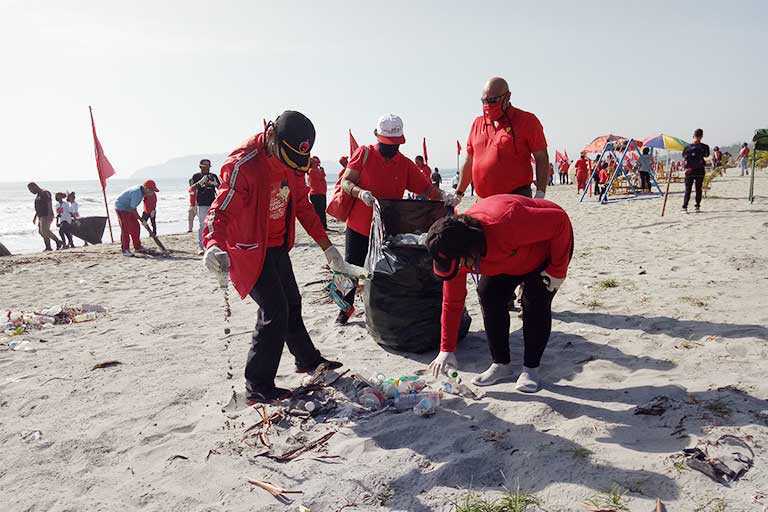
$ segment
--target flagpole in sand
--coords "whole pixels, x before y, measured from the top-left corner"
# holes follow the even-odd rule
[[[106,194],[105,190],[106,184],[105,179],[103,176],[100,162],[99,145],[95,129],[95,125],[91,106],[89,106],[89,110],[91,121],[94,140],[95,151],[97,171],[101,185],[110,234],[111,243],[114,243],[114,240]]]

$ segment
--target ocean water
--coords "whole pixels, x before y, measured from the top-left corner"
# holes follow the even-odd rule
[[[45,246],[32,221],[34,214],[34,196],[26,188],[27,182],[0,182],[0,241],[14,254],[41,252]],[[158,180],[157,228],[159,235],[186,232],[187,228],[188,203],[187,182],[185,178]],[[73,181],[36,182],[43,188],[53,193],[75,191],[82,216],[105,216],[105,207],[99,180]],[[139,180],[123,179],[109,179],[107,187],[107,200],[112,221],[112,229],[115,240],[119,242],[120,231],[114,209],[114,201],[119,194],[126,189],[139,183]],[[333,187],[336,177],[329,174],[327,178],[329,189]],[[108,226],[102,239],[105,244],[110,242]],[[81,246],[83,242],[75,238],[75,246]],[[58,235],[55,225],[51,228]],[[198,229],[196,218],[194,229]],[[142,237],[146,235],[142,227]]]

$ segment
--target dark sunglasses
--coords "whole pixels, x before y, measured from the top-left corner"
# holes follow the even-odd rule
[[[493,104],[497,103],[503,99],[506,95],[508,93],[504,93],[502,94],[497,96],[491,97],[485,97],[481,98],[481,102],[484,104]]]

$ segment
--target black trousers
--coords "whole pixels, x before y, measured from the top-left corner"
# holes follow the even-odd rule
[[[310,201],[313,205],[315,210],[321,221],[323,228],[327,230],[327,222],[326,209],[327,205],[326,200],[326,196],[322,194],[310,194],[309,197]]]
[[[61,240],[65,245],[74,246],[72,232],[72,227],[70,223],[65,221],[62,221],[59,226],[59,232]]]
[[[509,333],[510,327],[510,316],[507,305],[519,284],[523,283],[522,301],[524,352],[524,366],[531,368],[538,367],[550,337],[552,320],[551,305],[555,293],[549,292],[544,285],[538,271],[522,276],[499,275],[495,276],[482,276],[478,286],[478,294],[482,311],[486,333],[493,362],[503,364],[510,363]]]
[[[360,234],[347,227],[345,237],[345,262],[363,267],[369,248],[369,237]],[[353,306],[357,284],[355,281],[355,288],[348,293],[345,297],[346,302]]]
[[[701,203],[704,176],[703,172],[700,174],[696,174],[686,175],[685,180],[685,191],[684,195],[683,208],[687,209],[690,199],[692,189],[695,183],[695,206],[699,207]]]
[[[650,174],[645,172],[641,172],[639,173],[640,177],[640,186],[641,190],[650,192],[651,188],[650,178]]]
[[[284,345],[287,344],[290,352],[294,356],[297,367],[311,367],[316,365],[322,356],[313,344],[303,322],[301,296],[296,282],[287,248],[268,248],[261,276],[249,294],[259,306],[255,328],[245,370],[246,387],[248,391],[265,391],[273,388]]]

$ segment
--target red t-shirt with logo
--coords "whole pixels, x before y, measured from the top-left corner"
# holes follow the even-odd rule
[[[282,165],[270,161],[269,170],[269,189],[270,187],[267,227],[267,248],[282,247],[285,241],[286,229],[286,214],[289,201],[290,192],[285,169]]]
[[[510,106],[502,118],[495,123],[486,120],[484,116],[477,117],[472,125],[467,142],[467,154],[472,157],[472,181],[476,194],[482,198],[501,193],[510,193],[533,182],[531,159],[533,153],[547,149],[547,144],[542,125],[534,114]]]
[[[325,171],[319,167],[311,167],[308,174],[309,180],[310,195],[327,195],[327,184]]]
[[[425,194],[432,185],[431,180],[423,175],[415,163],[398,152],[392,159],[385,159],[374,145],[360,146],[351,157],[347,167],[359,173],[360,177],[357,185],[361,188],[369,191],[378,199],[402,199],[406,190],[419,194]],[[367,206],[362,201],[356,200],[347,221],[347,228],[365,236],[369,236],[372,217],[372,208]],[[368,154],[366,160],[365,155],[366,150]]]

